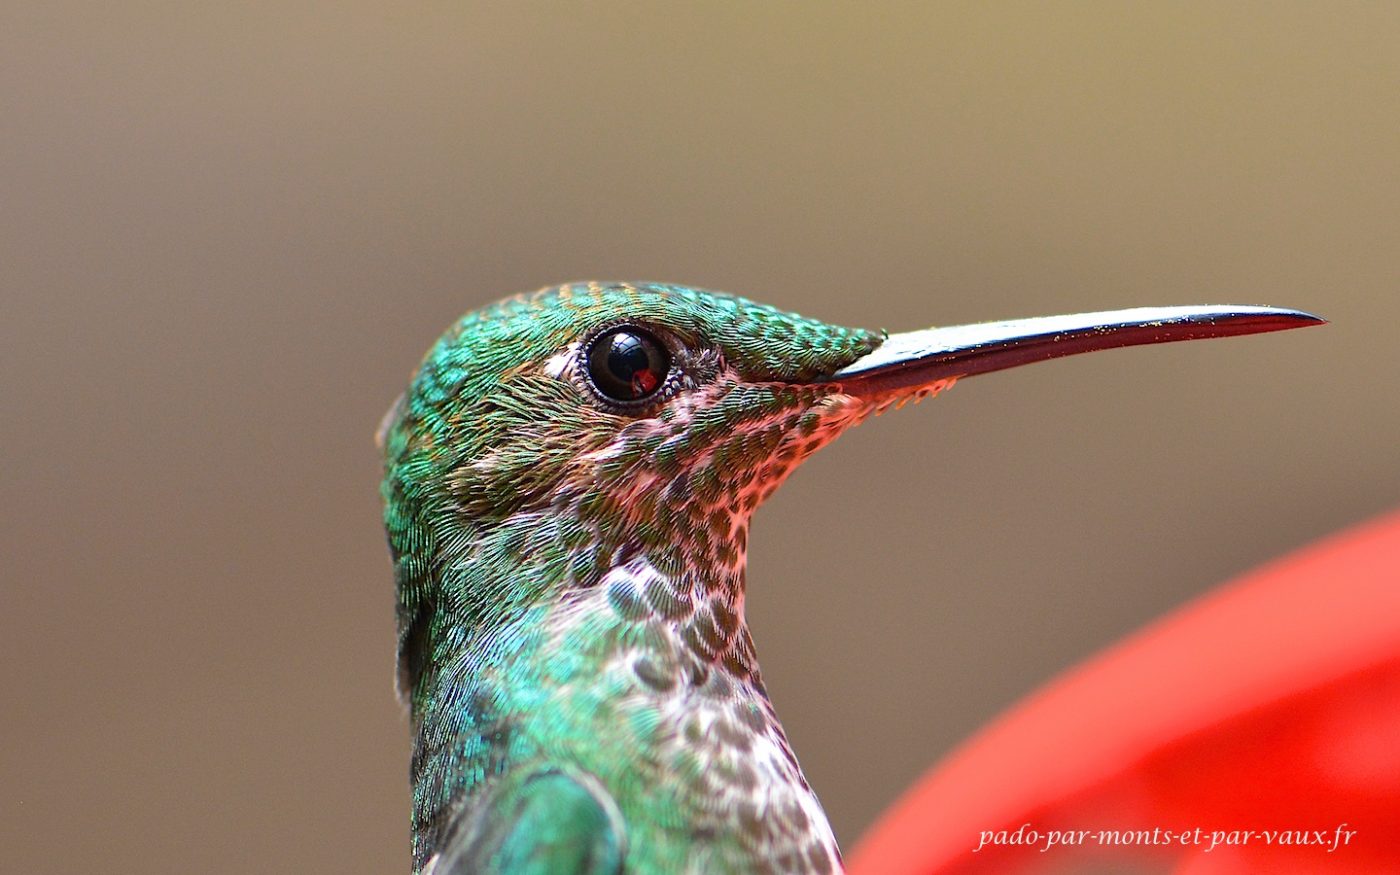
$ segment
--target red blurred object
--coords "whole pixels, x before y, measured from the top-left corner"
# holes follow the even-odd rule
[[[853,852],[851,875],[910,875],[1103,871],[1173,871],[1187,873],[1400,873],[1400,513],[1394,513],[1273,562],[1203,597],[1062,676],[1003,716],[933,769],[879,820]]]

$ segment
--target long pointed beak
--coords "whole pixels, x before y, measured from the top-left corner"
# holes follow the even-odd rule
[[[995,371],[1049,359],[1110,348],[1267,332],[1323,324],[1327,321],[1307,312],[1271,307],[1222,305],[1128,309],[937,328],[890,335],[879,347],[836,372],[831,379],[853,394],[878,395],[917,388],[940,381]]]

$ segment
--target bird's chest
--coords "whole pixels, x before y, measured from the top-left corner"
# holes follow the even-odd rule
[[[503,766],[533,762],[563,763],[593,775],[612,796],[627,824],[632,871],[839,872],[839,855],[826,817],[807,783],[763,689],[739,607],[719,602],[720,597],[679,587],[644,567],[613,570],[598,587],[566,597],[540,618],[530,645],[520,647],[508,662],[480,672],[503,724],[508,724]]]

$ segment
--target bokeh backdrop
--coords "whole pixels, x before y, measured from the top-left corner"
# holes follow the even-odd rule
[[[1004,707],[1077,660],[1248,566],[1400,502],[1400,5],[1360,3],[499,4],[391,2],[48,3],[0,6],[0,515],[0,872],[406,872],[409,731],[393,692],[392,583],[380,526],[374,427],[429,344],[458,314],[501,295],[575,278],[659,279],[729,290],[832,321],[890,329],[1157,303],[1269,303],[1315,310],[1334,324],[1304,332],[1108,353],[970,380],[936,400],[866,424],[811,460],[757,517],[751,544],[749,613],[771,693],[845,845],[920,771]]]

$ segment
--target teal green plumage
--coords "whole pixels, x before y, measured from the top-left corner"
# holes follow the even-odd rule
[[[491,789],[475,816],[456,825],[457,831],[443,842],[447,849],[434,868],[447,872],[512,873],[516,875],[552,875],[571,872],[580,875],[614,875],[622,871],[626,849],[625,827],[608,794],[585,779],[557,770],[543,770],[512,776]]]
[[[625,872],[831,871],[840,864],[834,841],[768,702],[743,617],[744,558],[749,514],[799,461],[870,408],[819,381],[877,346],[879,333],[828,326],[737,298],[680,287],[589,284],[557,288],[513,298],[464,317],[437,343],[385,423],[386,523],[398,582],[400,679],[418,733],[413,763],[415,866],[439,874],[484,822],[503,840],[502,856],[474,859],[467,872],[512,871],[491,860],[548,858],[553,852],[519,847],[548,838],[494,820],[573,810],[570,800],[531,799],[516,816],[488,801],[522,774],[574,774],[589,782],[619,819],[617,842],[586,865],[596,867],[625,852]],[[623,324],[664,333],[675,352],[675,384],[664,399],[641,410],[612,408],[583,382],[579,345],[604,327]],[[598,829],[598,812],[583,804],[574,816]],[[564,778],[556,776],[533,793],[550,797]]]

